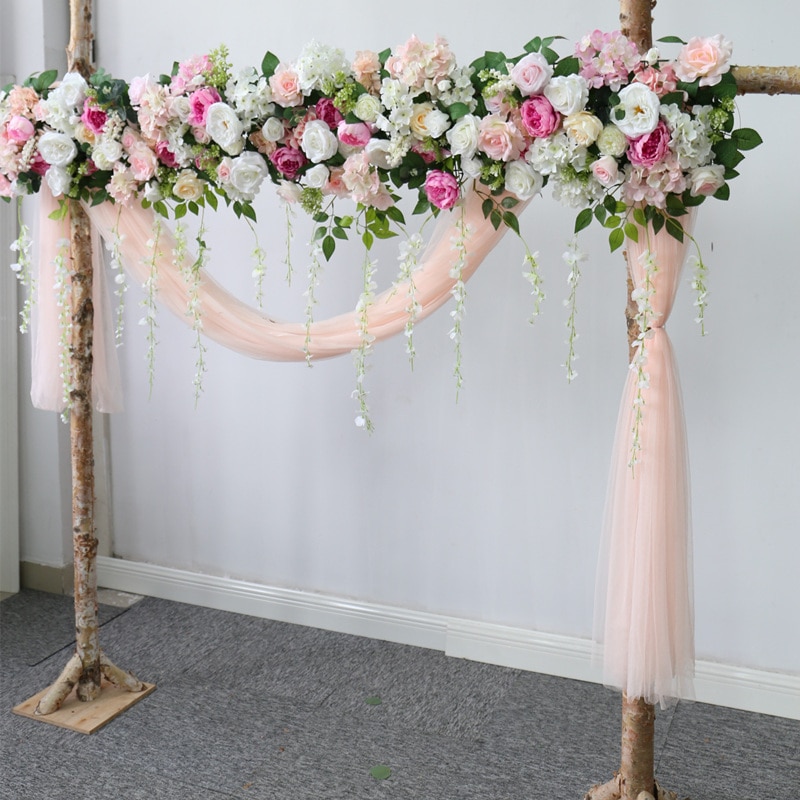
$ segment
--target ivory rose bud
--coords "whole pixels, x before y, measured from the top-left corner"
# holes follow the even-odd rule
[[[192,170],[186,169],[180,172],[174,185],[172,191],[174,196],[182,200],[189,201],[196,201],[204,194],[205,185]]]
[[[359,97],[354,108],[354,112],[357,117],[367,123],[374,123],[381,112],[381,104],[379,99],[375,96],[367,93],[362,93]]]
[[[720,34],[710,37],[694,37],[681,49],[676,64],[676,72],[681,81],[692,82],[700,77],[699,86],[713,86],[720,82],[722,74],[726,73],[730,68],[728,63],[732,53],[732,42]]]
[[[11,141],[19,143],[23,143],[29,140],[34,134],[35,130],[34,126],[30,120],[20,115],[14,115],[8,122],[6,130],[7,138]]]
[[[544,89],[544,94],[558,112],[566,116],[583,109],[588,99],[588,82],[579,74],[553,77]]]
[[[619,94],[619,104],[612,112],[612,119],[619,129],[628,137],[632,139],[653,131],[659,122],[660,98],[643,83],[633,82],[622,89]],[[624,112],[624,116],[618,120],[616,109],[620,109]]]
[[[553,69],[544,56],[539,53],[529,53],[520,60],[512,69],[510,73],[511,78],[519,89],[523,96],[540,95],[552,77]]]
[[[347,123],[343,121],[339,123],[337,130],[339,140],[344,144],[353,147],[365,147],[370,140],[372,136],[369,126],[364,123]]]
[[[330,158],[337,153],[338,141],[325,121],[317,119],[307,123],[304,128],[301,139],[301,148],[307,156],[313,163],[317,164]]]
[[[525,145],[524,137],[514,125],[498,115],[489,115],[481,120],[479,127],[479,148],[493,160],[502,161],[510,161],[516,159],[522,151]]]
[[[301,90],[297,73],[292,69],[280,64],[274,74],[270,77],[269,84],[272,91],[274,101],[279,105],[283,107],[294,107],[300,105],[303,100],[303,95]]]
[[[299,185],[288,180],[281,181],[276,190],[278,196],[286,202],[292,204],[299,202],[302,196],[302,189]]]
[[[526,162],[517,160],[507,164],[505,170],[505,189],[521,200],[527,200],[540,192],[543,186],[543,177]]]
[[[595,142],[603,128],[603,124],[596,116],[589,112],[585,111],[580,111],[566,117],[563,122],[564,130],[572,141],[581,146],[587,147]]]
[[[51,165],[56,166],[65,167],[73,161],[77,154],[77,147],[71,137],[65,134],[50,131],[43,134],[40,138],[37,144],[37,149],[44,161]]]
[[[307,163],[307,159],[300,150],[284,146],[277,148],[274,152],[270,154],[269,159],[280,173],[290,180],[294,179],[301,168]]]
[[[65,168],[56,166],[51,166],[46,173],[45,178],[48,186],[53,196],[58,197],[68,192],[71,184],[71,177]]]
[[[439,170],[430,170],[427,175],[424,186],[427,198],[430,203],[437,208],[445,210],[451,209],[458,201],[460,193],[458,183],[455,177],[450,173]]]
[[[215,103],[220,102],[220,97],[217,91],[211,87],[204,87],[194,92],[189,98],[189,114],[187,120],[191,126],[201,126],[206,124],[206,118],[209,107]]]
[[[211,138],[224,150],[231,155],[238,155],[243,150],[243,125],[233,109],[223,102],[217,102],[208,107],[206,117],[206,129]]]
[[[268,117],[263,126],[262,125],[261,133],[266,140],[272,142],[277,142],[285,135],[285,128],[282,121],[276,117]]]
[[[520,108],[522,123],[529,136],[536,138],[545,138],[551,135],[560,125],[561,117],[547,98],[542,95],[538,95],[525,100]]]
[[[708,196],[712,195],[725,184],[723,165],[709,165],[693,169],[688,175],[690,192],[692,196]]]
[[[612,156],[616,158],[622,156],[628,148],[628,140],[622,132],[616,125],[611,124],[605,126],[599,135],[596,141],[600,154]]]
[[[231,195],[230,186],[234,188],[238,199],[250,201],[254,198],[268,172],[267,167],[262,156],[249,150],[233,160],[230,170],[228,191]]]
[[[593,174],[596,180],[605,188],[609,188],[615,185],[619,182],[619,177],[618,164],[615,158],[609,155],[604,155],[592,163],[591,168]]]
[[[635,165],[649,168],[663,160],[669,151],[669,144],[671,136],[669,129],[663,121],[659,121],[654,130],[635,139],[631,140],[628,150],[628,157],[631,163]]]
[[[472,158],[477,151],[479,136],[479,120],[475,115],[467,114],[458,119],[455,123],[445,134],[453,154],[466,158]]]

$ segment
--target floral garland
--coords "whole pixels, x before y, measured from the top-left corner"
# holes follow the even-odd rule
[[[67,199],[126,204],[137,202],[175,220],[227,202],[238,216],[256,221],[252,201],[269,178],[283,199],[308,211],[315,221],[307,314],[309,326],[322,259],[330,259],[339,241],[358,236],[368,252],[375,241],[404,231],[405,217],[396,204],[401,189],[417,190],[416,214],[452,209],[470,186],[484,197],[483,213],[496,229],[503,224],[520,234],[514,207],[550,185],[556,200],[578,209],[575,234],[596,220],[608,230],[611,250],[637,237],[637,225],[649,224],[683,240],[682,215],[711,196],[725,200],[743,153],[762,141],[753,129],[734,128],[735,81],[729,70],[732,44],[721,35],[684,42],[672,36],[659,41],[682,45],[676,60],[664,60],[656,48],[642,54],[623,34],[595,31],[583,37],[566,57],[552,49],[558,37],[533,38],[516,57],[489,51],[468,66],[460,66],[444,38],[427,44],[414,37],[390,51],[359,51],[351,62],[341,49],[311,42],[291,64],[268,52],[260,67],[233,71],[226,48],[176,64],[170,75],[135,77],[129,84],[100,70],[86,82],[79,74],[42,73],[0,92],[0,195],[6,199],[38,192],[44,182],[67,214]],[[573,376],[574,302],[578,258],[570,263],[570,354],[566,369]],[[537,312],[543,295],[535,254],[525,254]],[[464,287],[456,291],[455,338],[459,347]],[[696,279],[701,320],[706,304],[705,272]],[[338,215],[335,203],[344,197],[356,203],[355,213]],[[154,341],[153,298],[150,291],[145,318]],[[263,252],[257,245],[256,284],[263,278]],[[359,385],[370,339],[364,330]],[[454,257],[459,263],[465,257],[460,244]],[[412,284],[408,313],[415,313]]]

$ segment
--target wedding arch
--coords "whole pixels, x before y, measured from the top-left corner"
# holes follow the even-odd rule
[[[391,54],[373,54],[358,79],[340,81],[329,65],[336,53],[311,51],[303,70],[288,68],[268,53],[261,71],[242,79],[248,86],[270,83],[272,111],[256,110],[257,129],[245,130],[235,101],[222,94],[229,81],[225,55],[182,65],[163,81],[129,86],[102,73],[91,81],[91,2],[71,0],[70,72],[84,76],[61,83],[80,100],[71,110],[82,126],[76,140],[54,122],[61,107],[48,95],[54,76],[40,75],[27,87],[37,98],[23,109],[21,90],[4,115],[5,137],[22,164],[6,182],[11,191],[37,191],[44,180],[60,204],[43,205],[54,221],[41,264],[69,264],[71,301],[70,341],[38,336],[34,391],[43,407],[67,406],[71,424],[78,650],[38,708],[43,716],[55,711],[76,684],[79,698],[91,702],[101,690],[100,675],[134,693],[145,687],[105,658],[97,640],[91,413],[93,395],[108,410],[116,405],[112,364],[104,374],[99,364],[114,351],[93,321],[103,302],[93,288],[100,285],[94,229],[182,316],[188,302],[203,312],[190,318],[203,332],[254,357],[296,361],[358,351],[365,357],[376,339],[400,333],[454,297],[458,308],[463,284],[506,230],[518,232],[517,215],[547,179],[587,206],[576,219],[576,232],[596,220],[609,229],[612,250],[625,244],[633,283],[630,334],[632,365],[621,408],[604,540],[608,582],[599,586],[597,636],[604,646],[606,680],[623,691],[622,768],[612,781],[589,792],[590,798],[639,797],[642,791],[668,796],[654,784],[652,730],[655,704],[680,696],[693,664],[689,573],[686,569],[688,494],[681,406],[669,341],[664,330],[691,231],[692,208],[711,195],[724,200],[742,153],[760,141],[752,130],[732,127],[732,101],[737,91],[799,92],[798,69],[729,68],[724,37],[690,41],[684,63],[666,66],[651,51],[651,2],[621,2],[622,34],[588,36],[571,57],[559,58],[552,38],[532,40],[519,58],[489,53],[475,67],[477,89],[456,65],[446,44],[411,41]],[[286,198],[304,204],[318,222],[318,257],[329,258],[339,240],[357,232],[368,252],[374,239],[392,235],[392,223],[401,223],[391,193],[402,186],[420,191],[419,209],[441,214],[435,241],[396,288],[374,297],[366,258],[363,295],[354,313],[322,322],[283,324],[234,300],[203,273],[203,253],[190,255],[185,241],[162,228],[157,215],[180,218],[224,197],[241,217],[252,217],[252,192],[267,175],[281,182]],[[193,123],[188,157],[174,138],[147,138],[147,126],[158,129],[158,109],[140,100],[148,94],[184,98],[182,110]],[[347,194],[359,204],[359,217],[338,215],[322,202],[325,195]],[[130,111],[144,110],[127,145],[121,128]],[[686,161],[666,164],[679,141]],[[707,140],[693,149],[682,127]],[[64,246],[57,225],[67,226],[71,245]],[[369,82],[390,81],[385,95]],[[562,153],[552,155],[554,137],[561,137]],[[143,193],[145,209],[128,200]],[[127,101],[126,115],[111,113]],[[55,302],[48,319],[59,318]]]

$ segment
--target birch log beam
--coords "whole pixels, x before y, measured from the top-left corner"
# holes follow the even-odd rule
[[[796,66],[773,67],[755,66],[734,66],[731,71],[736,82],[739,94],[767,94],[771,95],[784,94],[800,94],[800,67]]]

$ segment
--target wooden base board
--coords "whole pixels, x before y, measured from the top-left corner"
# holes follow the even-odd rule
[[[94,701],[82,702],[77,697],[75,688],[67,697],[60,709],[48,715],[35,715],[35,710],[40,699],[49,689],[43,690],[12,709],[15,714],[85,734],[91,734],[98,730],[157,689],[155,684],[145,684],[145,688],[142,692],[133,693],[116,687],[103,679],[100,693]]]

